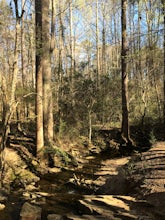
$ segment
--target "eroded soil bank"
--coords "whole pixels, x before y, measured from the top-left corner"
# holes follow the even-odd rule
[[[103,153],[95,150],[90,154],[77,155],[77,165],[69,168],[67,166],[62,168],[56,167],[49,169],[49,173],[40,178],[40,180],[25,187],[21,187],[11,191],[9,195],[2,190],[1,196],[1,206],[5,205],[5,208],[1,207],[0,216],[0,220],[19,220],[22,206],[27,202],[33,206],[41,208],[41,220],[68,219],[99,219],[122,220],[128,219],[155,220],[165,219],[165,198],[164,194],[165,190],[164,186],[165,182],[164,174],[165,170],[165,164],[164,160],[165,154],[165,142],[158,142],[148,151],[141,153],[135,153],[131,156],[110,158],[108,150]],[[31,220],[35,219],[35,216],[32,216]],[[27,212],[33,212],[32,209]]]

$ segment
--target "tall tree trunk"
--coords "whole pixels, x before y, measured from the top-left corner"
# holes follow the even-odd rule
[[[97,62],[97,66],[96,71],[97,76],[96,77],[97,83],[97,87],[99,87],[100,83],[100,59],[99,44],[99,23],[98,25],[99,21],[99,12],[98,14],[99,10],[99,1],[97,0],[96,3],[96,46],[97,60],[96,58]]]
[[[42,56],[43,74],[43,80],[44,104],[44,133],[45,143],[47,144],[52,142],[53,140],[53,116],[52,97],[51,78],[52,77],[51,72],[51,65],[50,61],[51,51],[51,46],[50,29],[51,25],[50,27],[49,7],[50,1],[48,0],[42,0],[42,32],[43,50],[44,52],[42,53],[43,57]]]
[[[32,11],[32,22],[33,24],[32,29],[32,33],[30,35],[30,40],[31,56],[31,61],[32,69],[31,74],[32,88],[35,89],[36,85],[36,81],[35,77],[36,73],[36,51],[35,47],[36,49],[35,38],[36,37],[35,34],[36,34],[34,30],[35,30],[35,12]]]
[[[163,70],[163,93],[164,97],[163,100],[164,98],[163,103],[163,116],[164,128],[165,128],[165,0],[162,0],[163,14],[163,18],[164,32],[164,40],[163,45],[164,43],[163,48],[164,46],[163,50],[164,48],[164,59],[163,62],[164,60],[163,65],[164,63]],[[165,132],[164,134],[164,139],[165,137]]]
[[[43,51],[42,44],[42,1],[40,0],[35,0],[35,11],[36,15],[35,19],[36,31],[36,142],[37,148],[36,150],[37,156],[39,159],[43,159],[43,150],[44,142],[43,123],[43,84],[42,65],[42,55]]]
[[[25,35],[25,21],[24,16],[22,16],[21,25],[21,66],[22,82],[22,89],[23,93],[22,93],[24,96],[24,88],[28,85],[25,83],[27,78],[26,74],[27,72],[27,68],[25,67],[29,66],[27,64],[27,51],[25,47],[26,38]],[[21,119],[25,120],[26,116],[26,102],[23,101],[22,105],[18,106],[18,111],[22,112],[23,114],[22,113],[23,118]],[[22,0],[22,10],[24,10],[25,4],[25,0]],[[20,119],[19,113],[18,115],[17,120],[18,122],[16,123],[20,125],[19,119]]]
[[[25,72],[25,68],[26,70],[25,65],[26,54],[25,45],[25,39],[26,41],[25,36],[25,32],[24,34],[25,28],[24,18],[22,15],[22,20],[21,24],[22,22],[21,29],[21,63],[22,67],[21,65],[22,80],[22,86],[24,89],[25,85],[25,80],[26,82],[25,76],[26,78]],[[24,10],[25,0],[22,0],[22,10]]]
[[[128,122],[128,82],[127,63],[127,41],[126,22],[126,16],[127,4],[127,0],[122,0],[122,4],[121,6],[122,10],[121,15],[121,21],[122,35],[122,39],[121,58],[121,64],[122,82],[122,137],[125,141],[127,143],[131,142],[130,141],[129,120]]]
[[[72,4],[72,0],[70,0],[69,2],[69,6],[70,22],[70,50],[71,66],[70,75],[71,81],[71,85],[73,82],[74,66],[74,48],[73,33],[73,19],[72,6],[73,8]]]
[[[73,108],[75,104],[74,95],[74,81],[75,65],[74,49],[74,44],[73,29],[73,11],[72,13],[73,9],[72,0],[70,0],[69,3],[69,7],[70,23],[70,57],[71,61],[69,62],[71,62],[70,67],[70,78],[69,76],[70,80],[71,95],[72,99],[72,106]]]
[[[102,54],[101,59],[102,57],[101,68],[101,74],[105,76],[106,75],[107,75],[106,60],[106,3],[102,3],[102,12],[103,16],[102,27]]]

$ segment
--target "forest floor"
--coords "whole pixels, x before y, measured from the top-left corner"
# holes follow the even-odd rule
[[[164,159],[165,155],[165,142],[158,142],[153,145],[151,149],[146,152],[136,154],[132,155],[134,156],[111,159],[106,159],[101,162],[101,166],[95,174],[100,176],[95,181],[95,184],[98,180],[99,189],[97,190],[95,195],[85,195],[80,202],[81,205],[86,207],[90,216],[85,215],[85,216],[79,219],[100,219],[123,220],[128,219],[151,220],[161,220],[165,219],[165,163]],[[70,218],[72,219],[76,219],[78,218]]]
[[[19,138],[15,139],[10,147],[6,149],[6,157],[12,171],[14,170],[16,178],[12,185],[12,189],[9,195],[5,195],[5,200],[3,192],[0,192],[0,220],[18,220],[22,206],[26,201],[35,206],[36,205],[42,208],[42,220],[69,219],[76,220],[87,219],[91,219],[129,220],[133,219],[146,220],[165,220],[165,142],[156,142],[148,151],[139,153],[137,152],[129,156],[117,156],[112,159],[108,151],[101,152],[100,148],[92,146],[90,148],[74,145],[70,146],[69,151],[77,161],[76,166],[69,166],[61,167],[57,163],[55,167],[49,169],[48,173],[42,177],[38,177],[37,173],[33,173],[34,168],[38,165],[36,161],[29,150],[33,148],[33,140],[28,138],[28,150],[23,144],[27,139],[20,142]],[[26,178],[21,183],[17,182],[20,177]],[[30,172],[27,163],[31,163]],[[26,180],[27,175],[29,183]],[[23,168],[23,174],[21,174]]]

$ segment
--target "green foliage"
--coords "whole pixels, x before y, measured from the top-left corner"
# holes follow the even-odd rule
[[[88,137],[89,127],[89,115],[92,120],[92,125],[99,124],[108,124],[111,126],[120,126],[121,104],[121,97],[120,80],[119,76],[115,78],[111,76],[100,76],[100,85],[98,89],[96,79],[88,77],[85,78],[81,72],[76,72],[74,75],[73,93],[71,94],[70,83],[67,77],[65,77],[62,85],[60,88],[60,93],[59,106],[60,112],[55,114],[56,127],[60,138],[67,137],[74,138],[82,135]]]
[[[152,129],[149,136],[150,136],[150,142],[152,146],[157,140],[154,133],[154,130]]]
[[[44,154],[47,155],[51,155],[52,159],[55,155],[59,157],[60,157],[65,165],[67,165],[71,160],[71,159],[68,153],[63,150],[59,147],[54,146],[52,145],[48,145],[50,146],[46,146],[44,149]]]
[[[61,119],[60,118],[59,131],[59,136],[62,137],[66,134],[67,129],[67,125],[65,121]]]

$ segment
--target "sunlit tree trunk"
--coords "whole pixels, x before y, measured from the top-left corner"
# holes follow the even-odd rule
[[[96,3],[96,52],[97,56],[96,61],[97,61],[96,74],[97,74],[96,77],[97,83],[97,87],[99,86],[100,82],[100,59],[99,44],[99,1],[97,0]]]
[[[164,56],[163,65],[164,63],[163,70],[163,115],[164,129],[165,127],[165,0],[162,0],[162,4],[163,10],[162,9],[163,13],[163,19],[164,33],[164,39],[163,46],[164,52]],[[164,134],[164,139],[165,137],[165,132]]]
[[[74,95],[74,80],[75,68],[75,64],[74,49],[74,43],[73,28],[73,4],[72,0],[70,0],[69,3],[69,15],[70,19],[69,17],[70,22],[69,20],[70,26],[70,78],[69,76],[70,80],[71,95],[72,99],[72,106],[76,105],[75,104]]]
[[[40,0],[36,0],[35,3],[35,10],[36,16],[35,20],[36,30],[36,142],[37,148],[36,150],[37,156],[39,159],[43,159],[43,150],[44,142],[43,123],[43,83],[42,64],[42,55],[43,51],[42,46],[42,1]]]
[[[32,33],[30,35],[30,39],[31,55],[31,61],[32,69],[31,74],[32,88],[34,89],[36,85],[36,81],[35,77],[36,73],[36,62],[35,64],[36,56],[36,51],[35,36],[36,38],[35,33],[35,12],[32,11],[32,22],[33,24],[32,29]]]
[[[69,7],[70,23],[70,53],[71,63],[71,67],[70,74],[71,72],[70,76],[71,80],[71,84],[73,83],[72,80],[73,82],[74,67],[74,48],[73,33],[73,16],[72,12],[73,8],[72,4],[72,0],[70,0],[69,3]]]
[[[121,64],[122,82],[122,137],[125,141],[127,143],[131,142],[130,141],[129,120],[128,122],[128,82],[127,63],[127,41],[126,22],[126,18],[127,4],[127,0],[122,0],[121,3],[122,1],[121,8],[122,6],[121,21],[122,35],[122,39],[121,58]]]
[[[25,28],[24,21],[25,23],[24,18],[22,15],[21,30],[21,63],[22,67],[21,65],[22,80],[22,85],[24,89],[25,85],[25,69],[26,71],[25,65],[26,55],[25,50],[26,52],[25,47],[25,39],[26,41],[25,36],[24,30]],[[24,8],[25,0],[22,0],[22,8],[24,11]]]
[[[106,21],[106,5],[105,3],[101,4],[103,5],[102,8],[103,17],[102,28],[102,68],[101,66],[102,71],[102,75],[106,75],[107,71],[106,66],[106,23],[105,25]]]
[[[51,53],[51,46],[50,27],[51,27],[50,23],[49,8],[49,4],[50,4],[49,0],[42,0],[42,37],[43,47],[42,60],[43,70],[42,68],[43,74],[43,91],[44,99],[43,97],[44,105],[44,132],[45,144],[51,143],[53,140],[53,116],[52,97],[51,78],[52,77],[51,70],[51,59],[50,61]]]

